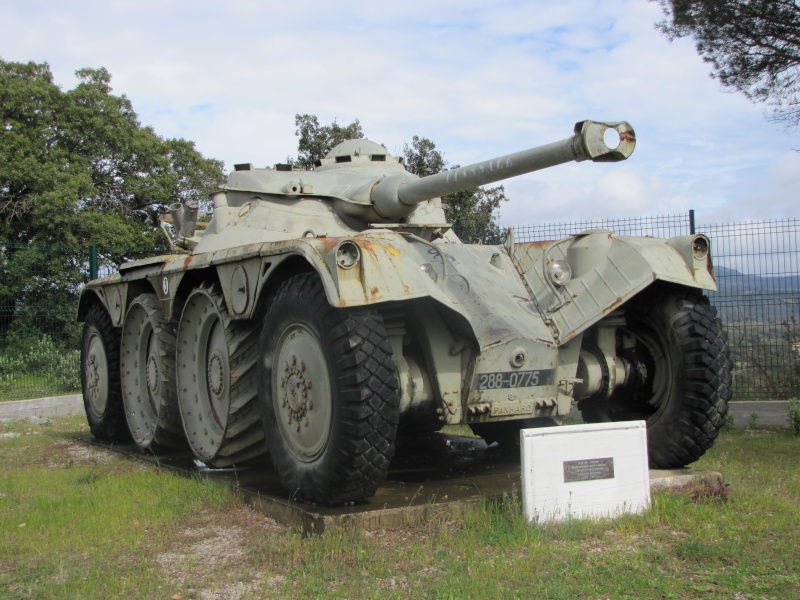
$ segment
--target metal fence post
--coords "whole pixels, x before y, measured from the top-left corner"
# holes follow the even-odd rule
[[[690,235],[694,235],[696,233],[695,224],[695,213],[694,209],[690,209],[689,212],[689,221]]]
[[[89,276],[90,280],[98,279],[98,271],[99,269],[98,262],[97,245],[93,244],[89,247]]]

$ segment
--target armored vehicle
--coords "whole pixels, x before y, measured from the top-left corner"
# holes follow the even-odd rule
[[[647,420],[649,460],[653,467],[681,467],[699,458],[711,445],[724,422],[731,385],[728,344],[719,319],[702,291],[716,289],[709,239],[702,234],[663,239],[620,236],[596,229],[557,240],[517,244],[510,229],[502,246],[463,244],[447,223],[440,199],[444,195],[571,161],[615,162],[627,158],[636,144],[629,124],[583,121],[565,140],[422,178],[409,173],[384,147],[362,138],[337,145],[312,171],[239,165],[212,197],[213,217],[204,229],[198,225],[196,202],[171,205],[172,241],[181,252],[126,263],[114,274],[88,283],[80,297],[79,317],[84,323],[81,384],[91,433],[103,440],[129,439],[153,454],[188,446],[197,459],[213,467],[271,462],[291,496],[322,503],[345,503],[370,498],[383,481],[399,440],[451,424],[466,424],[489,442],[518,443],[520,428],[556,424],[575,407],[586,421]]]

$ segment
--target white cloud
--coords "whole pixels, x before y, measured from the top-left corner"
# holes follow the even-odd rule
[[[640,0],[564,0],[556,2],[452,0],[379,3],[365,1],[268,3],[247,0],[183,2],[176,0],[42,2],[31,0],[0,7],[5,34],[0,41],[0,56],[6,60],[50,62],[57,82],[71,88],[76,68],[106,66],[112,74],[115,91],[130,97],[141,119],[163,136],[191,138],[205,155],[223,159],[229,167],[240,161],[266,166],[296,153],[294,114],[316,113],[322,122],[360,120],[367,135],[397,152],[415,134],[431,138],[451,163],[465,164],[570,136],[573,123],[583,118],[629,120],[637,130],[638,147],[628,162],[611,165],[569,165],[508,181],[506,188],[512,200],[501,212],[503,223],[683,212],[693,207],[701,220],[713,214],[727,220],[761,215],[790,216],[797,215],[798,165],[798,134],[787,135],[763,119],[762,110],[739,95],[722,93],[688,39],[669,44],[652,26],[661,17],[657,4]]]

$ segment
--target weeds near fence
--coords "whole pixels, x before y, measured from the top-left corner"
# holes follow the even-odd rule
[[[789,400],[789,420],[791,428],[796,436],[800,436],[800,400],[797,398],[793,398]]]

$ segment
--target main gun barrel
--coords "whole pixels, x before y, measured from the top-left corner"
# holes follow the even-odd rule
[[[469,189],[572,161],[614,162],[624,160],[633,152],[635,145],[635,134],[628,122],[610,123],[587,121],[577,123],[573,134],[570,138],[475,164],[446,171],[414,180],[397,180],[387,178],[375,186],[372,197],[376,211],[386,217],[402,216],[408,213],[408,209],[426,200]],[[605,142],[604,136],[609,129],[615,130],[619,137],[619,144],[611,149]]]

